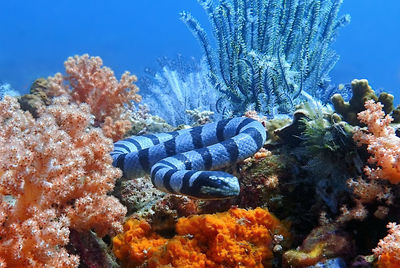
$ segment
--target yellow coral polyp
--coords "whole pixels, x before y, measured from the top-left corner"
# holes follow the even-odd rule
[[[251,210],[232,208],[228,212],[193,216],[179,219],[176,225],[176,234],[173,238],[168,240],[151,231],[150,226],[147,222],[131,219],[124,224],[125,232],[113,238],[113,250],[118,259],[127,267],[133,267],[143,264],[153,267],[168,265],[174,267],[261,267],[268,266],[273,257],[273,234],[281,234],[287,238],[287,231],[273,215],[266,209],[258,208]],[[145,249],[146,254],[142,254]]]

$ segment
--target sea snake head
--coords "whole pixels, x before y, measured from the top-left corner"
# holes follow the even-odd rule
[[[239,195],[240,189],[239,183],[238,179],[234,176],[228,173],[220,171],[203,171],[193,182],[191,186],[192,190],[194,190],[196,198],[205,199],[223,199],[235,197]],[[191,195],[191,193],[188,194]]]

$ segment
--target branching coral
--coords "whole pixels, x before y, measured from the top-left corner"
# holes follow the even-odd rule
[[[106,194],[113,189],[115,180],[121,175],[120,171],[112,166],[112,160],[109,153],[112,149],[112,143],[110,139],[105,138],[99,129],[90,128],[91,117],[88,104],[69,104],[65,97],[54,99],[53,104],[38,110],[38,118],[33,118],[31,114],[21,110],[16,99],[9,97],[0,102],[0,251],[1,263],[11,267],[74,267],[78,267],[78,257],[69,255],[63,246],[67,245],[70,228],[80,231],[94,230],[100,236],[122,230],[121,222],[127,210],[115,198]]]
[[[131,219],[125,224],[125,232],[113,238],[114,254],[129,267],[146,262],[151,267],[159,267],[163,265],[169,265],[176,267],[262,267],[270,262],[273,257],[273,243],[274,235],[283,235],[286,239],[288,234],[276,218],[265,209],[257,208],[253,210],[248,210],[233,208],[227,212],[210,215],[202,215],[179,219],[176,228],[177,235],[170,240],[166,240],[149,231],[149,227],[145,222]]]
[[[372,100],[365,102],[365,111],[358,113],[358,119],[368,127],[368,132],[366,133],[361,130],[356,131],[353,137],[359,146],[364,144],[368,145],[367,149],[371,156],[368,160],[369,164],[377,166],[375,167],[365,167],[364,170],[367,176],[372,179],[386,179],[395,184],[400,182],[400,138],[395,135],[395,130],[389,125],[392,120],[390,115],[385,115],[384,111],[382,110],[383,106],[380,102],[376,103]]]
[[[47,93],[51,96],[68,95],[75,103],[86,103],[90,106],[91,112],[95,117],[94,125],[102,127],[106,136],[111,138],[115,141],[121,139],[124,134],[131,128],[131,124],[129,120],[129,109],[133,107],[132,101],[138,102],[142,99],[137,93],[139,89],[134,84],[137,80],[136,76],[132,75],[128,72],[123,73],[119,82],[116,78],[113,71],[109,68],[104,66],[101,57],[91,57],[87,54],[80,56],[69,57],[64,63],[67,75],[63,76],[60,72],[53,77],[49,77],[49,87]]]

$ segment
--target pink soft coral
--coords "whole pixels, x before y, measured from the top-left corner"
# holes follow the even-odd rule
[[[5,264],[12,267],[77,267],[79,263],[78,257],[68,254],[64,247],[68,243],[69,227],[79,231],[95,230],[99,236],[122,230],[121,222],[127,210],[113,197],[106,194],[113,189],[115,180],[121,175],[121,171],[111,166],[112,160],[109,154],[113,147],[111,140],[104,137],[101,131],[90,127],[90,117],[88,104],[70,104],[66,98],[57,98],[49,107],[41,107],[37,120],[29,113],[21,110],[16,99],[6,96],[0,103],[0,252],[0,266]]]
[[[128,72],[123,73],[119,82],[116,78],[113,71],[109,68],[104,66],[101,57],[91,57],[87,54],[80,56],[69,57],[64,63],[67,75],[64,76],[58,72],[54,77],[49,77],[50,86],[47,93],[52,96],[68,95],[75,103],[86,103],[90,106],[91,112],[95,117],[95,126],[101,126],[106,136],[111,138],[115,141],[121,139],[126,132],[131,128],[131,124],[129,120],[129,111],[133,106],[132,101],[138,102],[142,99],[137,93],[139,88],[134,84],[137,80],[136,76],[132,75]]]
[[[382,110],[383,106],[380,102],[376,103],[372,100],[370,100],[365,103],[366,110],[358,114],[358,119],[368,127],[368,133],[366,133],[361,130],[356,131],[353,137],[356,142],[360,145],[364,144],[368,144],[368,151],[371,155],[368,161],[369,163],[377,166],[376,168],[370,167],[365,167],[365,172],[368,177],[372,179],[386,179],[393,183],[400,183],[400,138],[396,136],[393,128],[389,126],[390,122],[394,119],[389,115],[385,115]]]

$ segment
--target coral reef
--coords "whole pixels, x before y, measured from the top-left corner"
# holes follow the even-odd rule
[[[241,194],[240,192],[238,203],[240,207],[253,208],[267,204],[269,208],[275,208],[279,202],[281,195],[278,186],[280,177],[285,176],[285,162],[277,155],[273,155],[270,151],[260,150],[260,152],[253,157],[247,159],[239,166],[239,170],[241,179]]]
[[[338,18],[338,13],[343,0],[335,0],[319,1],[313,0],[301,1],[297,0],[287,1],[282,0],[276,1],[259,0],[217,1],[208,0],[200,2],[209,18],[215,38],[216,50],[211,45],[205,31],[191,14],[185,12],[181,12],[181,18],[199,41],[204,53],[210,73],[211,84],[223,94],[229,101],[227,109],[236,115],[242,114],[247,110],[252,109],[265,114],[284,113],[293,111],[298,100],[303,90],[307,89],[309,94],[316,96],[320,85],[329,80],[328,74],[338,60],[338,56],[329,46],[335,38],[340,28],[349,22],[351,16],[347,15]]]
[[[303,242],[302,245],[295,250],[286,251],[283,255],[283,267],[306,267],[334,258],[341,257],[348,260],[355,255],[355,249],[354,242],[350,236],[346,232],[339,230],[337,225],[333,224],[316,227],[307,237]]]
[[[127,180],[118,180],[115,188],[113,194],[118,197],[122,204],[126,206],[128,210],[128,214],[136,213],[145,214],[150,211],[153,205],[166,194],[160,191],[153,186],[149,177],[140,177],[135,179]]]
[[[365,102],[366,110],[358,113],[358,119],[368,127],[368,132],[366,132],[359,130],[355,132],[353,138],[358,144],[360,146],[364,144],[368,145],[368,151],[371,155],[367,162],[371,165],[375,165],[377,167],[365,167],[364,170],[367,176],[372,179],[385,179],[395,184],[400,182],[400,138],[396,136],[394,129],[389,125],[393,119],[390,115],[386,114],[386,117],[381,103],[375,103],[372,99]]]
[[[70,231],[69,242],[66,248],[67,248],[68,252],[80,256],[80,267],[88,267],[93,268],[102,267],[117,268],[120,266],[115,262],[115,258],[107,244],[94,233],[91,231],[81,232],[71,229]]]
[[[289,236],[285,228],[280,224],[278,220],[265,209],[257,208],[253,210],[248,210],[233,208],[227,212],[210,215],[202,215],[180,218],[176,225],[176,235],[170,239],[164,238],[152,231],[150,226],[147,222],[134,219],[128,220],[124,226],[124,232],[113,238],[113,249],[115,254],[125,266],[130,267],[137,265],[146,264],[150,267],[158,267],[168,265],[175,267],[261,267],[271,265],[273,258],[273,249],[279,249],[277,241],[282,242],[282,238],[286,243]]]
[[[129,132],[127,132],[127,136],[137,135],[141,135],[155,133],[166,132],[170,132],[176,129],[170,125],[161,117],[150,114],[150,110],[147,104],[143,104],[145,105],[140,104],[135,112],[132,113],[131,117],[133,126]]]
[[[23,266],[78,267],[79,257],[68,254],[64,247],[68,242],[69,228],[80,232],[92,229],[100,236],[120,231],[122,227],[121,223],[126,211],[116,198],[106,194],[113,189],[115,180],[121,176],[121,171],[111,166],[112,160],[109,154],[112,149],[112,141],[104,137],[100,130],[90,127],[91,116],[89,112],[89,106],[85,104],[72,104],[64,97],[54,99],[52,105],[38,109],[38,118],[34,119],[29,112],[22,111],[16,99],[7,96],[0,103],[0,223],[0,254],[1,264],[11,267]]]
[[[353,125],[360,125],[360,122],[357,117],[358,113],[364,110],[364,105],[366,101],[371,100],[378,101],[383,104],[383,109],[386,114],[390,114],[394,110],[393,99],[394,101],[394,96],[385,92],[381,92],[378,97],[374,91],[368,83],[368,80],[364,79],[359,80],[355,78],[351,83],[352,95],[351,99],[347,102],[343,99],[342,95],[338,94],[333,95],[331,99],[333,105],[336,112],[341,115],[346,122]],[[396,109],[396,114],[398,113]]]
[[[100,57],[91,57],[87,54],[80,56],[69,57],[65,63],[66,74],[64,77],[61,73],[57,73],[54,77],[49,77],[49,86],[46,93],[50,96],[55,96],[66,95],[73,101],[79,104],[84,102],[88,104],[94,117],[94,126],[103,128],[104,134],[115,141],[121,139],[127,131],[129,131],[132,125],[129,118],[131,110],[133,110],[133,102],[140,102],[141,96],[137,94],[139,88],[134,84],[137,80],[136,76],[132,75],[128,72],[123,73],[119,82],[116,78],[113,71],[109,68],[104,66]]]
[[[295,174],[302,177],[301,184],[307,185],[313,188],[318,199],[322,200],[329,208],[330,212],[337,213],[342,195],[348,195],[348,189],[346,183],[348,178],[361,175],[363,163],[353,138],[353,128],[345,122],[341,122],[339,117],[333,113],[333,111],[327,107],[315,107],[310,104],[305,104],[298,107],[294,115],[292,124],[275,131],[283,145],[280,151],[285,157],[290,157],[296,161],[287,164],[293,169],[301,168]]]
[[[199,109],[196,109],[192,110],[186,110],[185,112],[189,115],[193,117],[194,126],[195,125],[203,125],[212,122],[211,116],[212,117],[214,113],[215,112],[207,111],[200,111]]]
[[[34,81],[30,88],[30,93],[24,95],[19,98],[18,99],[19,103],[21,107],[24,111],[29,111],[32,115],[35,118],[39,117],[38,110],[44,105],[49,106],[52,100],[48,97],[46,92],[49,85],[49,83],[46,79],[42,78],[39,78]]]

